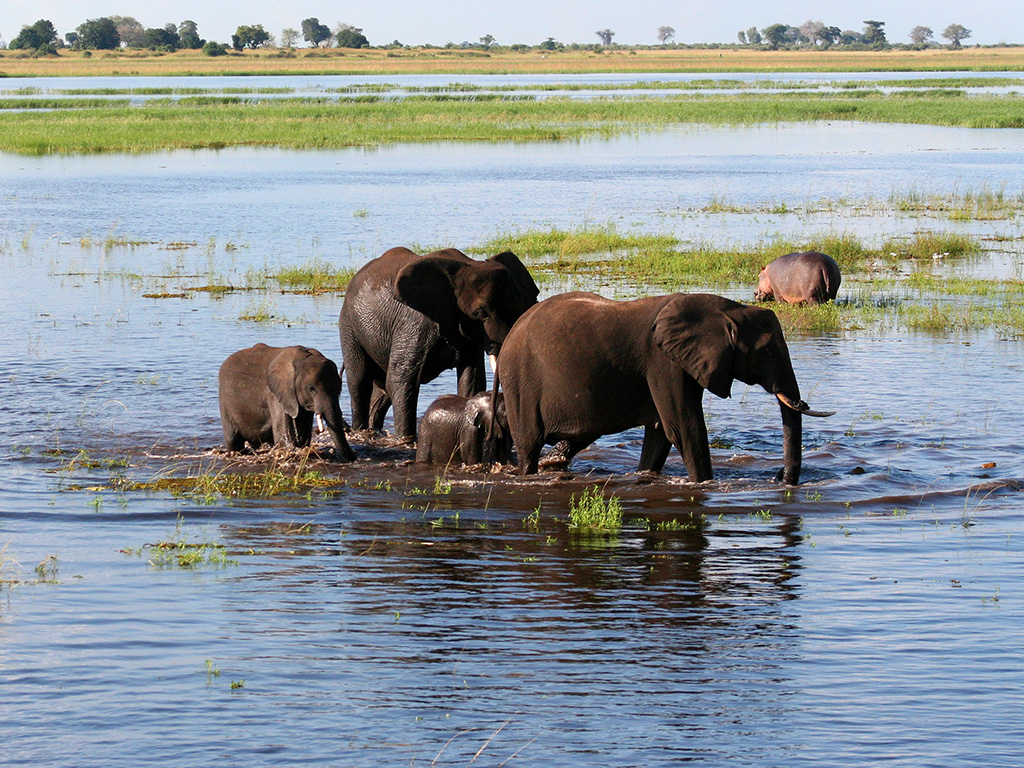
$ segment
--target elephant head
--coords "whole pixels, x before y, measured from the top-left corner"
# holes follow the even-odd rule
[[[539,290],[526,268],[514,253],[505,252],[483,261],[474,260],[455,249],[446,249],[426,255],[401,269],[395,281],[395,295],[398,300],[425,315],[438,324],[443,335],[458,346],[468,341],[489,347],[495,355],[516,320],[537,301]]]
[[[703,388],[722,398],[730,397],[732,382],[737,379],[749,385],[758,385],[779,399],[783,424],[784,466],[779,478],[790,484],[798,484],[801,466],[802,415],[825,417],[832,413],[812,411],[802,399],[780,323],[774,312],[763,308],[747,306],[725,298],[708,294],[680,294],[665,305],[655,319],[653,337],[654,343]]]
[[[271,392],[291,419],[296,419],[302,411],[321,416],[339,454],[349,461],[355,460],[355,456],[344,434],[347,425],[341,413],[339,402],[342,385],[337,366],[315,349],[298,346],[284,349],[272,359],[267,371],[267,381]]]

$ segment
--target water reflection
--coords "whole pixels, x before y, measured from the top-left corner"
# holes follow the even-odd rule
[[[434,470],[409,465],[410,453],[362,444],[356,465],[308,467],[348,480],[334,497],[287,495],[263,500],[117,491],[111,477],[224,472],[236,461],[217,452],[216,368],[228,353],[258,341],[336,349],[339,296],[273,295],[274,322],[240,321],[255,299],[246,293],[150,299],[151,282],[187,286],[316,255],[355,265],[398,243],[472,244],[505,229],[605,223],[734,241],[821,226],[850,227],[874,236],[927,223],[872,215],[697,215],[713,194],[745,202],[888,194],[911,185],[937,190],[1018,184],[1023,133],[839,124],[691,130],[558,146],[424,146],[328,153],[233,151],[126,157],[0,158],[0,348],[0,680],[5,764],[107,766],[125,762],[125,743],[154,763],[201,767],[224,757],[248,764],[389,764],[676,765],[685,761],[762,766],[808,763],[857,766],[884,762],[1012,764],[1023,748],[1019,678],[1021,483],[1024,474],[1024,417],[1019,406],[1021,340],[999,330],[929,335],[888,330],[793,335],[788,344],[804,395],[839,412],[804,432],[805,485],[790,490],[771,481],[781,459],[777,406],[764,391],[736,387],[730,400],[705,399],[716,480],[691,485],[674,453],[662,478],[636,475],[640,434],[611,435],[577,457],[570,472],[529,479],[450,472],[451,493],[434,491]],[[615,534],[583,537],[567,526],[569,498],[595,481],[622,498],[627,524]],[[232,563],[185,568],[150,563],[143,545],[178,539],[222,542]],[[35,565],[54,555],[59,583],[36,583]],[[423,392],[422,407],[455,384],[443,375]],[[1013,229],[1013,222],[964,223],[978,233]],[[108,233],[134,240],[107,248]],[[747,299],[753,285],[729,289]]]

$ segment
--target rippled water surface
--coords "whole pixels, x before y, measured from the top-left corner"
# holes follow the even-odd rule
[[[354,440],[356,465],[311,465],[348,481],[338,493],[284,494],[264,501],[125,490],[114,481],[233,471],[238,462],[219,451],[216,369],[228,353],[255,342],[313,345],[340,363],[336,324],[341,295],[187,293],[178,299],[151,295],[315,256],[354,267],[394,244],[471,246],[508,229],[595,223],[675,232],[686,238],[752,241],[771,231],[838,226],[878,238],[915,225],[883,215],[708,217],[692,212],[716,195],[743,204],[888,194],[911,186],[943,193],[986,184],[1017,192],[1024,177],[1024,133],[839,124],[700,130],[558,146],[446,145],[323,153],[231,151],[124,157],[0,157],[0,733],[3,765],[400,765],[657,766],[662,765],[1017,766],[1024,751],[1022,489],[1024,481],[1024,344],[994,330],[944,336],[873,331],[793,336],[788,340],[805,400],[837,415],[804,423],[804,485],[788,489],[771,481],[782,457],[778,410],[766,392],[736,384],[731,400],[705,399],[716,480],[691,485],[674,452],[662,477],[637,476],[640,431],[604,438],[563,472],[522,480],[510,473],[451,473],[448,487],[388,440]],[[626,524],[615,534],[583,535],[568,526],[569,498],[596,480],[622,499]],[[182,567],[155,544],[209,544],[200,563]],[[1012,220],[941,224],[995,236],[1020,234]],[[455,386],[450,374],[427,386],[419,408]],[[256,308],[273,317],[268,323],[239,319]],[[735,286],[730,295],[748,299],[753,286]],[[1011,274],[1020,258],[1002,254]]]

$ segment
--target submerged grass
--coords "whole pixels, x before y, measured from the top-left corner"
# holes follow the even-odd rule
[[[339,102],[303,99],[266,100],[255,103],[234,103],[230,97],[213,102],[153,101],[137,107],[113,106],[0,113],[0,150],[30,154],[108,152],[148,152],[166,149],[222,148],[232,146],[269,146],[310,149],[438,141],[562,141],[688,124],[737,125],[799,121],[844,120],[978,127],[1024,127],[1024,99],[1016,95],[963,97],[946,93],[923,93],[916,95],[797,93],[721,95],[643,96],[628,98],[513,100],[344,100]]]
[[[204,471],[202,467],[189,471],[183,476],[163,476],[147,481],[124,481],[117,484],[121,490],[168,493],[174,498],[184,498],[210,505],[220,499],[264,499],[286,495],[298,496],[311,499],[315,493],[320,498],[330,497],[347,484],[343,479],[327,477],[320,472],[306,469],[304,460],[298,468],[290,469],[277,464],[266,468],[254,468],[248,471],[230,471],[225,469]]]
[[[128,547],[120,550],[122,554],[131,555],[146,556],[149,566],[157,568],[174,568],[193,569],[203,565],[222,567],[237,565],[238,561],[228,557],[226,546],[219,542],[202,539],[197,541],[191,540],[189,536],[183,529],[184,521],[179,517],[174,532],[161,541],[144,544],[136,548]]]

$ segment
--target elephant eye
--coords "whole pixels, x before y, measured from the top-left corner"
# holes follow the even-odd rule
[[[474,310],[471,316],[475,319],[480,320],[484,320],[488,318],[490,314],[486,308],[479,308],[481,309]]]

